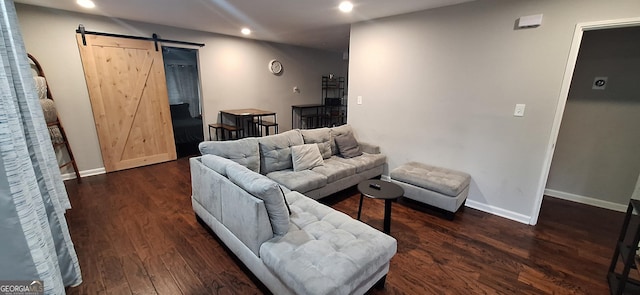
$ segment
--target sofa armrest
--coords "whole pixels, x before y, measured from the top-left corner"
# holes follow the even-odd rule
[[[360,145],[361,151],[366,153],[373,154],[380,154],[380,148],[379,146],[364,142],[359,142],[358,144]]]

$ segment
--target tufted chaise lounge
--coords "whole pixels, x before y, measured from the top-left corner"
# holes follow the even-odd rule
[[[254,274],[274,294],[363,294],[375,285],[382,286],[389,270],[390,260],[396,253],[397,243],[395,239],[367,225],[295,191],[280,190],[277,183],[263,175],[233,161],[214,155],[205,155],[190,159],[192,182],[192,204],[199,221],[211,229],[219,238]],[[286,210],[284,199],[289,205],[291,213]]]
[[[380,275],[388,271],[389,261],[396,251],[396,241],[392,238],[349,216],[317,202],[296,192],[286,194],[292,211],[290,231],[285,235],[265,242],[261,248],[260,255],[265,265],[283,281],[288,282],[290,288],[298,294],[362,294],[370,288],[370,283],[382,279]]]

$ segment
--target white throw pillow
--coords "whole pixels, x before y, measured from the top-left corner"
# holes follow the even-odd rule
[[[297,172],[297,171],[301,171],[311,169],[315,167],[324,165],[323,158],[317,145],[315,144],[304,144],[304,145],[291,146],[292,161],[293,163],[293,170]]]

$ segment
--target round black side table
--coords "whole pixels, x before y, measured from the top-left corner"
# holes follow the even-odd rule
[[[358,190],[361,195],[358,212],[357,219],[360,220],[363,201],[364,196],[376,199],[385,199],[384,224],[384,232],[389,235],[390,231],[391,211],[392,200],[393,201],[404,195],[404,190],[399,186],[393,183],[376,179],[364,180],[358,184]]]

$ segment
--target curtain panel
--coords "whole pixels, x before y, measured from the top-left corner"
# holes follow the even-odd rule
[[[13,1],[9,0],[0,0],[0,164],[0,247],[0,280],[43,280],[45,294],[65,294],[65,286],[75,286],[82,282],[78,261],[63,213],[71,206],[63,183],[37,94],[34,81],[18,25],[17,17]]]
[[[196,117],[200,115],[200,104],[198,84],[198,71],[196,66],[191,65],[167,64],[165,67],[165,72],[170,104],[189,103],[189,110],[192,117]]]

